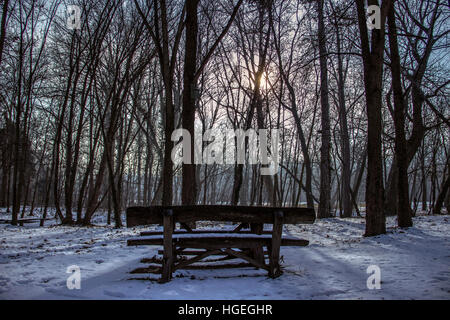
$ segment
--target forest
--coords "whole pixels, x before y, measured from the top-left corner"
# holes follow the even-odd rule
[[[439,214],[450,211],[450,187],[449,2],[441,0],[385,0],[381,1],[327,0],[228,0],[220,1],[198,0],[2,0],[0,43],[0,207],[5,208],[13,225],[26,215],[46,218],[51,212],[64,225],[90,225],[96,212],[107,212],[108,223],[120,229],[125,208],[132,206],[188,204],[306,207],[315,208],[317,219],[336,217],[365,217],[365,236],[386,233],[386,217],[397,216],[398,227],[411,227],[416,213]],[[279,132],[278,154],[279,168],[275,175],[262,175],[263,164],[231,163],[173,163],[172,152],[180,141],[171,134],[181,128],[192,134],[192,143],[196,132],[260,129]]]
[[[413,300],[450,299],[450,1],[441,0],[0,0],[0,300],[133,299],[157,300],[145,305],[145,312],[184,317],[200,310],[198,316],[229,317],[265,306],[276,316],[285,310],[295,314],[304,309],[296,300]],[[163,303],[158,300],[218,300],[217,304],[182,302]],[[96,308],[102,311],[133,310],[117,306]],[[291,300],[281,304],[257,300]],[[412,310],[408,305],[397,310]]]

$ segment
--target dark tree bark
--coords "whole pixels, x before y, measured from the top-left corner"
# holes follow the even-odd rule
[[[167,13],[166,4],[164,0],[161,0],[161,18],[162,46],[161,67],[165,89],[165,98],[164,115],[165,121],[164,132],[164,150],[163,175],[162,204],[166,206],[171,205],[173,200],[173,164],[171,158],[171,154],[173,147],[173,143],[171,140],[171,136],[174,129],[174,124],[175,118],[173,102],[173,76],[174,62],[169,62],[169,43]],[[172,53],[172,57],[177,53]]]
[[[340,135],[342,159],[342,185],[341,190],[342,194],[343,212],[340,213],[342,217],[352,217],[352,195],[350,183],[351,183],[351,169],[350,142],[347,118],[346,104],[345,99],[345,86],[344,71],[341,50],[341,36],[338,21],[335,21],[337,54],[338,64],[338,79],[337,83],[338,89],[338,103],[339,115]]]
[[[444,201],[445,208],[446,206],[447,214],[449,214],[450,212],[450,191],[448,191]],[[450,187],[449,188],[450,190]]]
[[[442,208],[442,207],[445,203],[444,202],[449,199],[450,193],[450,157],[448,157],[446,166],[447,176],[443,181],[441,185],[440,191],[436,200],[433,211],[434,214],[441,214]],[[449,211],[449,207],[447,202],[446,206],[447,210],[447,214]]]
[[[319,206],[317,214],[317,218],[326,218],[331,217],[331,165],[330,152],[331,144],[330,121],[329,108],[328,85],[327,57],[325,28],[324,21],[324,0],[319,0],[318,5],[318,29],[320,64],[320,89],[321,111],[321,135],[322,139],[320,167],[320,191]]]
[[[366,16],[366,9],[363,1],[356,1],[359,28],[361,40],[362,54],[364,69],[364,78],[368,126],[367,148],[368,156],[366,188],[366,225],[365,236],[374,236],[386,233],[386,228],[385,217],[383,207],[384,202],[382,156],[381,134],[382,130],[381,118],[382,92],[383,59],[385,46],[385,27],[387,12],[390,7],[390,0],[383,0],[381,7],[381,29],[372,29],[371,36],[371,41],[369,41],[369,37]],[[378,4],[378,1],[370,1],[370,4]]]
[[[182,127],[190,132],[191,139],[190,143],[191,147],[191,155],[193,159],[194,153],[195,107],[196,99],[195,95],[196,91],[196,85],[195,76],[196,72],[197,52],[198,17],[198,8],[199,0],[187,0],[185,5],[186,7],[186,33],[185,50],[184,73],[183,105],[182,116]],[[195,204],[197,194],[196,167],[192,159],[190,164],[182,163],[182,204],[187,205]]]
[[[17,225],[21,199],[22,185],[19,180],[19,175],[23,166],[21,162],[23,155],[23,149],[21,133],[21,122],[23,102],[22,99],[22,86],[24,57],[25,53],[24,46],[24,35],[26,26],[21,19],[20,22],[20,36],[18,52],[18,69],[17,92],[17,100],[15,108],[15,127],[13,161],[14,159],[14,165],[12,185],[13,198],[12,203],[12,225]],[[19,3],[20,8],[19,9],[20,13],[19,16],[22,20],[22,3]]]
[[[391,61],[392,82],[394,99],[394,114],[395,136],[395,152],[397,169],[398,173],[397,180],[397,203],[398,225],[403,228],[412,226],[411,209],[409,202],[408,170],[409,164],[407,154],[407,150],[405,128],[405,120],[407,108],[402,89],[400,56],[399,54],[397,36],[397,29],[395,19],[395,0],[392,0],[391,7],[388,14],[389,38]]]
[[[1,65],[3,53],[4,43],[6,35],[6,23],[8,10],[9,0],[3,0],[2,16],[0,24],[0,67]]]

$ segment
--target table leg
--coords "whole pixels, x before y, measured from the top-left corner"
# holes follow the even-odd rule
[[[174,256],[173,243],[173,239],[172,239],[174,227],[173,213],[174,212],[170,209],[164,211],[163,223],[164,227],[164,238],[163,242],[164,246],[163,261],[163,265],[161,281],[162,283],[170,281],[172,274],[172,269]]]
[[[282,274],[279,263],[280,253],[280,249],[282,236],[283,218],[283,212],[278,211],[274,213],[274,222],[273,227],[271,244],[268,251],[269,251],[269,277],[276,278]]]
[[[252,253],[252,257],[259,262],[265,265],[264,250],[263,246],[260,246],[260,247],[252,249],[251,248]],[[264,225],[260,223],[251,223],[250,226],[251,231],[256,234],[262,234],[263,229]]]

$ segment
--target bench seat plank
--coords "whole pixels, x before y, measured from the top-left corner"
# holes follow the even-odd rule
[[[219,235],[217,234],[206,234],[198,235],[187,234],[185,235],[175,234],[173,237],[173,241],[176,246],[180,247],[200,249],[201,248],[213,249],[228,248],[257,248],[262,245],[267,246],[271,245],[272,239],[270,235],[234,234]],[[146,236],[127,240],[128,246],[149,245],[163,245],[163,236]],[[310,242],[307,240],[294,238],[294,237],[281,238],[281,246],[307,246]]]
[[[193,234],[197,235],[206,234],[231,234],[236,233],[233,229],[226,230],[206,229],[204,230],[200,229],[196,229],[189,232],[190,231],[181,230],[177,230],[173,232],[174,235],[179,234]],[[141,236],[163,235],[163,231],[145,231],[140,233]],[[237,233],[241,234],[254,234],[254,232],[247,230],[243,230],[245,231],[240,231]],[[272,231],[268,230],[264,230],[261,234],[272,234]]]

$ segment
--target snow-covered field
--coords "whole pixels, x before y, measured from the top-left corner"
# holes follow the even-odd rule
[[[126,240],[137,235],[150,227],[114,229],[104,224],[104,217],[99,216],[95,221],[97,226],[88,228],[56,226],[52,221],[42,228],[35,224],[16,227],[0,223],[0,299],[238,299],[450,299],[450,216],[421,216],[414,218],[414,227],[407,230],[397,230],[394,218],[388,218],[388,233],[382,236],[367,238],[362,237],[364,230],[364,219],[326,219],[311,225],[287,226],[284,234],[311,240],[308,247],[283,247],[281,253],[283,257],[284,274],[276,279],[267,278],[266,272],[252,268],[216,270],[180,270],[171,282],[162,285],[155,281],[131,279],[148,276],[129,274],[131,270],[147,266],[139,262],[142,258],[155,256],[158,247],[127,247]],[[68,290],[66,280],[71,274],[65,273],[70,265],[78,265],[81,271],[81,289]],[[366,282],[370,275],[366,272],[369,265],[377,265],[381,271],[381,289],[368,290]],[[1,208],[0,219],[9,218]]]

